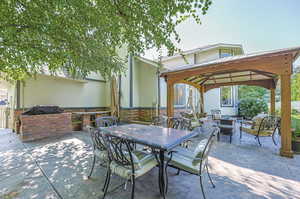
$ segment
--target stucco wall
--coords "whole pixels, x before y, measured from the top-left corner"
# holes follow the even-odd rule
[[[137,91],[138,103],[139,104],[135,104],[135,106],[142,107],[152,107],[154,106],[152,105],[157,103],[157,79],[156,70],[157,70],[154,66],[148,65],[139,61],[137,63],[138,72],[135,77],[136,79],[137,90],[134,90],[134,92]]]
[[[71,80],[50,76],[38,75],[34,80],[33,78],[25,80],[25,83],[21,85],[21,95],[20,99],[21,103],[21,107],[28,108],[37,105],[57,105],[63,107],[105,107],[110,105],[109,98],[110,92],[107,83],[96,81],[90,81],[82,82]]]

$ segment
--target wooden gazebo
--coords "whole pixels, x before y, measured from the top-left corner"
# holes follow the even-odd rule
[[[288,157],[293,157],[293,153],[291,149],[291,78],[293,62],[297,59],[300,54],[300,47],[283,49],[229,57],[192,65],[187,65],[162,72],[160,77],[164,77],[167,83],[167,114],[170,118],[174,113],[174,84],[183,83],[190,85],[198,89],[201,95],[202,100],[203,102],[203,96],[206,91],[223,86],[238,85],[249,85],[260,86],[269,89],[271,92],[271,105],[270,110],[271,114],[275,114],[275,88],[279,79],[281,82],[281,143],[280,155]]]

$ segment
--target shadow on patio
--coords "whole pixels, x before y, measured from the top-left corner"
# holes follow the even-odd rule
[[[58,198],[39,168],[34,162],[37,161],[51,182],[63,198],[99,198],[102,194],[101,188],[104,182],[105,170],[98,163],[91,179],[87,181],[85,177],[89,171],[92,159],[92,150],[88,134],[84,132],[72,133],[59,138],[54,138],[28,143],[23,145],[13,133],[1,131],[1,139],[6,141],[6,145],[1,140],[0,155],[1,168],[0,171],[0,198],[10,199],[11,198]],[[218,142],[211,153],[210,163],[213,179],[216,185],[216,189],[211,188],[205,175],[205,188],[208,198],[252,198],[297,198],[300,194],[300,165],[300,160],[298,156],[293,159],[286,159],[274,154],[269,149],[248,145],[247,146]],[[178,176],[175,175],[176,170],[169,168],[169,190],[168,197],[173,199],[188,198],[192,199],[201,198],[201,194],[199,184],[199,178],[183,172]],[[137,180],[136,187],[136,198],[151,199],[160,198],[158,184],[158,169],[154,168],[151,172]],[[115,190],[107,195],[107,198],[129,198],[130,195],[129,186],[125,192],[123,188]],[[113,190],[124,182],[118,177],[113,176],[110,189]]]

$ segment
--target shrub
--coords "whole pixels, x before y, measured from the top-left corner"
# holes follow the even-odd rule
[[[260,113],[269,111],[268,110],[268,106],[266,102],[264,100],[255,98],[243,98],[245,99],[241,99],[239,105],[239,115],[243,116],[250,119],[259,114]]]

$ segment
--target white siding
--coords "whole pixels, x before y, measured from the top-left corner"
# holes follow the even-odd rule
[[[95,81],[87,81],[86,83],[50,76],[44,76],[38,75],[36,79],[31,78],[25,81],[25,82],[21,87],[21,107],[28,108],[37,105],[55,105],[63,107],[105,107],[110,105],[109,96],[110,91],[109,84],[103,82]]]

